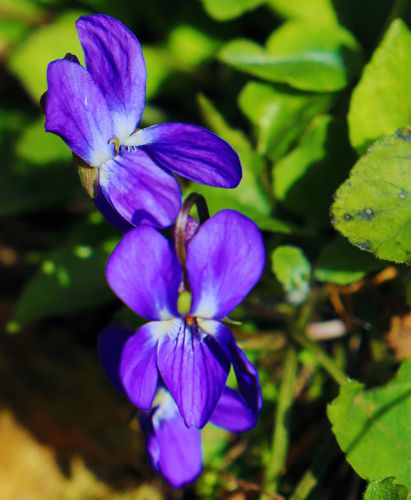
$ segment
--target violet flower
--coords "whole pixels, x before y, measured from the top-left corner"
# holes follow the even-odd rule
[[[181,194],[179,184],[170,172],[200,183],[229,188],[235,187],[241,179],[241,166],[237,154],[227,143],[211,132],[199,126],[180,123],[168,123],[137,130],[145,104],[146,69],[142,51],[138,40],[121,22],[103,14],[79,17],[76,26],[85,55],[86,68],[80,65],[76,57],[69,54],[66,58],[50,62],[47,72],[48,88],[45,101],[46,131],[58,134],[82,161],[82,179],[90,195],[104,204],[102,197],[131,225],[147,224],[159,227],[167,227],[173,223],[181,207]]]
[[[161,473],[173,487],[179,488],[193,481],[198,477],[202,470],[201,431],[195,427],[186,426],[171,395],[164,387],[159,386],[151,409],[140,413],[140,424],[146,439],[146,444],[152,465],[157,472]],[[225,386],[223,393],[216,406],[210,418],[210,422],[229,431],[237,433],[248,431],[255,426],[257,415],[251,411],[239,392]],[[99,337],[99,352],[102,365],[111,381],[121,393],[124,393],[119,374],[121,353],[130,334],[126,329],[112,327],[105,330]]]
[[[122,239],[108,260],[106,275],[109,285],[121,300],[140,316],[151,321],[140,328],[127,342],[123,351],[120,372],[122,384],[132,402],[140,409],[151,409],[160,374],[165,385],[172,395],[187,426],[203,427],[211,416],[222,394],[231,365],[235,371],[240,391],[251,410],[257,414],[261,406],[261,398],[256,370],[238,347],[232,334],[222,321],[243,299],[258,281],[264,266],[265,253],[261,234],[254,222],[234,210],[225,210],[215,215],[202,224],[187,246],[185,268],[192,300],[185,313],[178,309],[178,301],[182,290],[183,272],[171,242],[152,227],[140,227],[129,231]]]

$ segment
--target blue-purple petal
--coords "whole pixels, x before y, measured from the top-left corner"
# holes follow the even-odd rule
[[[231,432],[238,433],[245,432],[255,427],[257,420],[257,414],[252,411],[239,392],[231,388],[226,387],[210,419],[210,422]]]
[[[156,163],[162,167],[190,180],[200,183],[218,187],[233,188],[239,184],[242,174],[241,164],[238,155],[229,144],[207,129],[195,125],[180,123],[165,123],[140,130],[126,141],[124,144],[140,146],[147,151]]]
[[[196,427],[187,428],[174,403],[168,401],[163,403],[152,411],[149,417],[145,416],[141,419],[147,442],[147,449],[153,466],[174,488],[180,488],[187,484],[192,482],[201,474],[202,466],[201,433]]]
[[[122,352],[127,341],[131,334],[131,332],[124,328],[114,327],[109,327],[101,333],[98,339],[98,349],[100,361],[107,376],[111,382],[120,393],[124,394],[124,389],[120,377],[120,363]]]
[[[132,153],[123,152],[104,164],[100,169],[99,182],[105,196],[109,202],[114,208],[126,221],[135,226],[140,225],[148,225],[161,228],[167,227],[173,224],[181,207],[181,191],[177,181],[172,175],[158,167],[143,150],[138,150]]]
[[[157,363],[162,379],[173,397],[187,426],[194,426],[201,428],[207,423],[223,391],[230,367],[229,359],[224,350],[214,338],[201,330],[195,325],[189,326],[185,320],[175,320],[171,329],[159,340]]]
[[[153,401],[157,386],[158,378],[158,372],[156,360],[157,354],[157,330],[160,322],[150,322],[143,326],[132,336],[127,341],[122,351],[120,369],[120,377],[122,385],[127,395],[133,404],[137,407],[144,410],[150,409]]]
[[[113,125],[111,116],[105,100],[103,96],[87,71],[78,63],[63,59],[55,61],[49,64],[47,71],[48,86],[45,111],[46,119],[45,127],[47,131],[57,134],[63,139],[73,152],[80,156],[88,165],[98,166],[113,157],[113,147],[108,143],[113,136]]]
[[[81,17],[76,24],[79,37],[85,53],[85,60],[87,68],[105,99],[112,116],[115,136],[122,142],[135,131],[143,113],[145,101],[146,71],[145,62],[140,44],[132,32],[118,20],[102,14]]]
[[[244,298],[254,286],[258,280],[263,270],[265,262],[265,252],[262,236],[258,228],[253,221],[239,213],[231,210],[225,210],[216,214],[204,223],[188,245],[186,266],[192,294],[192,304],[190,315],[207,318],[222,318],[228,315]]]
[[[153,228],[144,226],[130,230],[125,234],[109,258],[106,269],[106,278],[111,288],[124,303],[142,317],[151,320],[160,320],[169,319],[178,315],[177,309],[178,291],[182,278],[182,273],[180,265],[170,241]]]
[[[93,200],[96,207],[103,215],[108,222],[121,232],[124,233],[128,231],[134,227],[134,226],[121,216],[115,208],[109,203],[100,186],[98,186],[97,195]]]

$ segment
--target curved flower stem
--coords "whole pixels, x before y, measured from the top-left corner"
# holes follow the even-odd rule
[[[206,201],[204,197],[197,193],[191,193],[185,200],[176,221],[174,231],[176,253],[183,270],[185,290],[189,290],[189,286],[186,274],[185,266],[186,256],[186,229],[190,212],[193,206],[196,205],[198,215],[200,224],[206,221],[209,217],[209,213]]]
[[[266,470],[264,482],[264,493],[261,498],[266,499],[268,495],[277,491],[279,479],[284,466],[289,444],[289,431],[288,426],[289,414],[289,410],[293,402],[298,363],[296,346],[290,344],[287,348],[278,402],[275,414],[275,422],[270,455],[267,469]]]

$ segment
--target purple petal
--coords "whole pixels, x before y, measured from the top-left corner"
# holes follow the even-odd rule
[[[190,315],[208,318],[222,318],[229,314],[244,298],[254,286],[262,273],[265,261],[265,254],[263,241],[260,231],[254,222],[237,212],[230,210],[225,210],[218,213],[204,223],[188,245],[186,265],[193,299]]]
[[[104,164],[100,169],[99,179],[102,190],[110,203],[126,221],[134,225],[148,225],[163,228],[172,225],[176,218],[181,206],[181,191],[177,181],[174,177],[157,166],[144,151],[138,150],[132,153],[122,153]]]
[[[131,230],[125,234],[109,258],[106,269],[106,278],[111,288],[124,303],[142,317],[149,320],[162,319],[167,319],[178,316],[177,307],[178,291],[182,278],[181,267],[169,241],[152,227],[140,227]]]
[[[255,427],[257,421],[256,414],[252,412],[239,392],[227,387],[226,387],[210,419],[210,422],[231,432],[239,433],[247,431]]]
[[[101,333],[98,339],[98,349],[100,361],[106,374],[111,382],[120,393],[124,394],[124,389],[120,377],[120,362],[123,348],[131,334],[127,329],[114,327],[109,327]]]
[[[229,144],[208,130],[198,126],[180,123],[165,123],[140,130],[125,142],[126,145],[135,146],[142,146],[150,155],[157,164],[183,177],[199,183],[218,187],[233,188],[239,184],[242,174],[241,165],[238,155]]]
[[[247,358],[243,351],[239,348],[233,335],[229,329],[221,322],[210,320],[199,320],[199,324],[201,328],[215,338],[216,338],[220,346],[224,348],[230,359],[234,369],[241,395],[253,414],[257,417],[262,405],[262,397],[258,373],[255,367]]]
[[[175,320],[172,326],[159,342],[157,363],[163,380],[174,399],[187,426],[204,427],[222,394],[229,371],[230,365],[228,357],[213,337],[200,330],[196,325],[189,326],[185,321]]]
[[[103,14],[97,14],[82,17],[77,21],[76,26],[85,54],[85,60],[87,68],[105,99],[112,115],[115,136],[122,142],[135,131],[142,115],[145,101],[146,69],[143,55],[140,44],[132,32],[119,21]]]
[[[168,482],[175,488],[179,488],[195,480],[202,471],[201,435],[199,430],[194,427],[188,428],[181,417],[175,404],[167,401],[153,411],[150,419],[145,418],[143,428],[147,437],[147,449],[154,468],[163,475]]]
[[[106,220],[121,232],[124,233],[128,231],[134,227],[133,225],[120,216],[118,212],[114,208],[108,201],[103,192],[100,185],[98,189],[96,198],[93,199],[93,201],[98,210],[102,213]]]
[[[151,322],[140,328],[126,343],[122,352],[120,368],[120,376],[122,384],[129,398],[135,406],[141,409],[150,409],[152,404],[157,386],[158,378],[158,371],[156,362],[157,352],[156,347],[158,339],[158,330],[162,328],[161,322]]]
[[[46,131],[54,133],[62,137],[71,150],[79,156],[88,164],[92,166],[99,166],[114,156],[112,145],[108,144],[113,135],[113,123],[106,103],[104,98],[88,72],[77,63],[67,60],[58,60],[49,64],[47,71],[48,88],[46,102],[46,121],[45,125]]]

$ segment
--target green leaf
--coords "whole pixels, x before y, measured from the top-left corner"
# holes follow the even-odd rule
[[[362,249],[370,252],[380,258],[398,262],[408,262],[411,258],[411,207],[410,203],[411,187],[411,131],[407,129],[401,129],[396,134],[375,143],[366,155],[362,157],[352,169],[349,179],[342,184],[335,194],[335,201],[332,207],[332,220],[335,227],[355,245]]]
[[[323,282],[334,283],[341,286],[348,285],[364,277],[368,273],[380,269],[383,264],[372,256],[359,250],[351,245],[341,237],[337,237],[331,243],[324,245],[314,269],[314,276],[316,280]]]
[[[388,384],[380,388],[365,390],[364,386],[356,381],[351,381],[341,388],[339,396],[328,406],[328,416],[332,424],[333,431],[340,446],[346,455],[346,459],[361,477],[368,480],[381,480],[390,476],[395,477],[397,482],[411,489],[411,440],[410,425],[411,403],[411,359],[402,364],[396,377]]]
[[[332,95],[322,94],[309,94],[282,87],[255,82],[248,82],[239,95],[239,105],[242,111],[258,130],[258,138],[257,149],[260,154],[267,154],[274,160],[281,158],[295,141],[303,132],[312,118],[327,108],[331,103]]]
[[[83,52],[77,34],[75,27],[75,21],[85,12],[71,11],[62,15],[52,24],[39,28],[26,38],[16,49],[8,60],[9,69],[18,77],[34,101],[37,103],[47,87],[46,78],[46,72],[47,66],[52,60],[63,58],[67,52],[75,54],[82,62],[83,58]]]
[[[178,62],[180,66],[187,70],[191,70],[195,68],[205,61],[214,56],[218,49],[219,43],[204,32],[190,25],[177,25],[172,31],[169,36],[168,43],[168,48],[172,58]]]
[[[293,246],[286,245],[277,247],[271,255],[272,265],[272,271],[283,286],[288,295],[288,298],[291,303],[298,304],[304,301],[309,291],[309,285],[311,273],[311,266],[301,249]]]
[[[365,68],[360,81],[352,94],[348,118],[349,122],[350,138],[352,145],[360,150],[364,150],[366,146],[382,136],[394,133],[401,126],[411,124],[411,95],[409,91],[411,87],[411,73],[403,69],[409,65],[409,55],[411,51],[411,34],[405,23],[400,20],[395,20],[386,33],[381,43],[373,55],[371,60]]]
[[[411,497],[411,493],[404,485],[394,484],[395,478],[387,478],[381,481],[369,483],[366,490],[364,495],[363,500],[409,500]]]
[[[268,0],[268,5],[278,14],[282,17],[292,19],[300,19],[315,24],[326,24],[334,26],[338,24],[338,18],[334,8],[332,0],[311,0],[307,2],[291,2],[288,0]]]
[[[314,119],[311,126],[303,137],[298,147],[274,164],[273,171],[273,191],[276,200],[282,202],[290,211],[298,214],[305,220],[316,226],[329,224],[329,207],[332,201],[332,196],[336,188],[346,176],[347,168],[354,160],[354,156],[348,141],[345,127],[338,121],[330,116],[323,115]]]
[[[201,0],[205,9],[209,15],[219,21],[223,21],[235,18],[250,10],[252,10],[268,1],[266,0]]]
[[[155,46],[143,45],[144,58],[146,63],[147,72],[146,93],[146,99],[149,100],[156,96],[167,79],[175,69],[174,61],[170,57],[170,55],[164,48]]]
[[[308,91],[329,92],[343,89],[360,70],[362,62],[361,49],[353,36],[347,31],[339,27],[318,26],[298,21],[289,21],[278,29],[269,37],[266,49],[251,41],[242,39],[233,41],[224,46],[219,55],[222,61],[238,69],[267,80],[275,82],[286,83],[295,88]]]
[[[113,296],[105,281],[105,267],[107,258],[117,239],[107,235],[106,224],[101,218],[97,218],[98,222],[102,226],[94,227],[95,223],[87,221],[79,224],[61,247],[52,250],[39,267],[36,273],[26,285],[17,302],[14,320],[20,326],[27,323],[47,317],[77,312],[93,308],[111,300]]]

